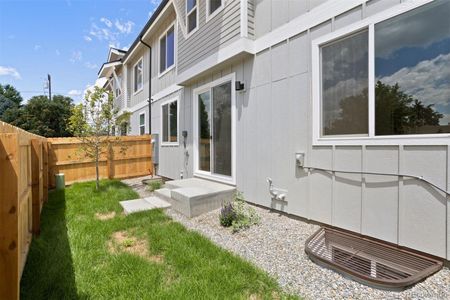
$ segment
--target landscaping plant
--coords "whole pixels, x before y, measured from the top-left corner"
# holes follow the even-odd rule
[[[94,87],[93,91],[89,90],[85,95],[83,102],[73,108],[72,113],[69,119],[69,123],[68,128],[71,133],[81,141],[79,150],[86,158],[90,158],[95,162],[96,170],[96,189],[99,190],[99,160],[102,155],[112,155],[112,145],[118,145],[122,146],[120,151],[123,155],[126,149],[125,145],[121,142],[120,138],[113,135],[114,128],[118,128],[123,127],[123,123],[127,113],[118,116],[118,110],[114,108],[112,93],[108,92],[104,88]]]
[[[153,181],[149,182],[147,189],[151,192],[152,192],[161,188],[162,184],[160,180],[155,180],[157,181]]]
[[[232,201],[223,205],[219,216],[220,224],[225,227],[232,227],[233,232],[237,232],[243,229],[246,229],[253,225],[257,225],[260,221],[260,217],[253,208],[245,204],[245,200],[243,194],[237,191]]]

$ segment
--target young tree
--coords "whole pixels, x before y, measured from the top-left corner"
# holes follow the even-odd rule
[[[88,91],[85,95],[83,102],[73,108],[72,113],[69,119],[69,131],[81,141],[80,150],[86,157],[95,160],[96,176],[96,189],[99,190],[99,162],[101,155],[105,155],[110,151],[110,147],[114,144],[121,144],[121,153],[126,150],[123,144],[120,143],[120,138],[111,135],[114,127],[120,126],[117,115],[118,111],[114,109],[112,93],[106,91],[102,88],[94,87],[94,91]]]

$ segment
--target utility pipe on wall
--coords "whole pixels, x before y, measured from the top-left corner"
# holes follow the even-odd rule
[[[149,49],[149,81],[148,85],[149,87],[148,96],[148,100],[147,100],[149,108],[149,114],[148,119],[149,119],[148,123],[149,127],[149,133],[150,135],[152,134],[151,115],[152,117],[151,100],[151,92],[152,92],[151,88],[151,84],[152,64],[151,62],[152,58],[152,50],[151,46],[146,43],[142,38],[142,34],[139,38],[139,41]]]

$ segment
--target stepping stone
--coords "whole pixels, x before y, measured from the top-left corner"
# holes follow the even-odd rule
[[[121,200],[120,204],[123,208],[126,215],[133,213],[155,209],[164,209],[170,207],[171,205],[165,201],[157,197],[148,197],[144,198],[132,200],[122,201]]]
[[[171,207],[170,203],[158,197],[152,196],[153,197],[148,197],[144,198],[144,202],[145,201],[152,205],[156,208],[157,208],[165,209]]]

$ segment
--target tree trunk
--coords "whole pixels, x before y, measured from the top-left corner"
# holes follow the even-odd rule
[[[96,172],[96,189],[98,192],[99,188],[99,150],[97,147],[95,155]]]

